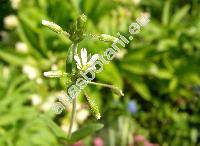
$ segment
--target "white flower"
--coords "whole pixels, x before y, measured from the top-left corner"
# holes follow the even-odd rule
[[[86,120],[89,115],[89,111],[86,109],[82,109],[78,111],[76,117],[78,123],[82,123]]]
[[[82,48],[81,51],[81,60],[78,55],[75,55],[74,58],[76,61],[77,67],[79,70],[83,70],[84,71],[88,69],[92,69],[92,66],[99,57],[99,56],[98,54],[94,54],[90,59],[88,62],[87,50],[84,48]]]
[[[51,66],[51,70],[57,70],[58,68],[59,67],[55,64],[52,64]]]
[[[46,98],[48,99],[41,105],[41,110],[47,112],[45,111],[49,111],[52,107],[55,101],[55,97],[53,96],[50,96]]]
[[[24,65],[22,71],[23,69],[23,72],[27,75],[30,80],[32,80],[36,78],[37,76],[37,69],[29,65]]]
[[[42,101],[40,96],[38,94],[34,94],[30,96],[31,101],[33,105],[39,105],[41,102]]]
[[[69,125],[67,121],[65,121],[61,124],[61,128],[64,132],[68,133],[69,127]],[[78,128],[78,123],[77,125],[76,121],[74,121],[72,129],[72,132],[75,132]]]
[[[21,0],[11,0],[11,5],[13,9],[18,9],[19,5]]]
[[[27,53],[28,52],[28,48],[26,44],[22,42],[17,42],[15,45],[16,50],[21,53]]]
[[[142,0],[132,0],[135,5],[138,5],[141,1]]]
[[[117,53],[116,53],[115,57],[120,60],[124,58],[124,57],[127,53],[128,52],[124,49],[119,49],[121,50]]]
[[[10,16],[6,16],[4,19],[4,24],[7,29],[11,29],[15,28],[18,24],[18,20],[16,16],[14,15],[8,15]]]
[[[43,81],[41,78],[37,78],[36,81],[36,83],[40,85],[41,83],[42,85]]]

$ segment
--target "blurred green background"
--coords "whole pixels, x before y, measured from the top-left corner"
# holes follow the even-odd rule
[[[4,0],[0,0],[0,146],[58,146],[69,145],[59,140],[46,123],[37,116],[43,113],[50,116],[55,123],[64,131],[68,131],[71,108],[70,102],[68,107],[61,115],[52,114],[51,107],[55,101],[55,97],[65,89],[65,78],[57,79],[50,79],[43,77],[43,72],[53,69],[65,70],[65,60],[67,51],[71,44],[70,40],[51,31],[41,25],[41,20],[44,19],[58,23],[64,30],[69,30],[69,25],[73,23],[79,15],[83,13],[88,16],[87,29],[87,33],[106,34],[112,35],[117,37],[117,31],[125,36],[129,36],[128,27],[143,12],[150,14],[150,21],[148,25],[142,28],[139,34],[135,35],[133,41],[120,51],[113,61],[109,64],[104,66],[103,72],[97,75],[95,81],[105,83],[112,84],[121,88],[125,92],[125,97],[120,97],[112,93],[109,89],[93,86],[88,86],[89,95],[95,100],[99,107],[102,117],[98,122],[92,115],[85,100],[81,95],[78,99],[78,107],[76,117],[76,121],[73,128],[75,130],[89,123],[99,122],[104,124],[104,128],[95,133],[88,136],[74,144],[74,146],[175,146],[200,146],[200,137],[199,133],[200,127],[200,50],[200,0],[195,0],[108,0]],[[111,45],[94,39],[86,39],[80,43],[79,48],[85,47],[91,53],[102,53]]]

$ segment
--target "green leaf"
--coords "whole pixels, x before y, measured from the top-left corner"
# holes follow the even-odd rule
[[[44,123],[46,123],[48,127],[52,130],[56,137],[57,136],[59,138],[63,139],[68,140],[67,138],[67,134],[60,129],[60,127],[55,124],[50,118],[45,115],[41,115],[38,117],[40,117],[43,122],[44,120]]]
[[[90,124],[86,126],[85,126],[82,128],[78,130],[73,133],[72,132],[72,136],[70,140],[69,139],[70,143],[73,143],[89,135],[90,135],[103,128],[104,125],[99,123],[94,123],[96,124]]]
[[[170,5],[171,1],[169,0],[167,0],[165,3],[162,16],[162,22],[165,26],[166,25],[169,23],[170,9]]]
[[[122,79],[120,75],[120,73],[118,69],[114,64],[110,62],[109,64],[104,64],[103,69],[104,70],[100,73],[96,74],[98,79],[102,81],[103,82],[105,82],[111,84],[120,88],[123,88],[123,83]],[[111,75],[112,77],[109,76]]]
[[[0,50],[0,58],[8,63],[15,65],[20,65],[21,67],[24,63],[26,59],[18,56],[15,54],[13,54],[7,51]]]
[[[187,13],[190,8],[190,6],[188,5],[185,6],[180,9],[180,10],[175,13],[171,21],[171,26],[173,27],[179,23],[180,23],[180,22],[184,17],[184,15],[185,17]]]
[[[132,74],[130,74],[126,73],[127,77],[128,77],[131,84],[136,91],[146,100],[150,100],[151,98],[151,94],[149,90],[147,85],[145,83],[140,76]]]

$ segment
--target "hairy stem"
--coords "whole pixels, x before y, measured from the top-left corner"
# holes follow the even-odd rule
[[[119,95],[124,96],[123,92],[121,92],[123,91],[119,89],[119,88],[112,85],[100,83],[94,82],[87,82],[90,84],[99,86],[106,87],[111,89],[116,93]]]
[[[69,129],[68,133],[68,137],[70,138],[72,133],[73,124],[75,119],[76,105],[76,98],[75,96],[72,100],[72,112],[71,116]],[[73,56],[77,54],[77,52],[78,44],[73,44],[73,49],[72,47],[73,51]],[[76,71],[76,67],[74,58],[71,60],[73,60],[72,63],[72,72],[75,73]]]
[[[78,44],[76,43],[74,43],[72,47],[73,54],[72,63],[72,74],[75,74],[76,70],[76,64],[74,58],[75,55],[77,55],[78,50],[77,52],[78,48]]]
[[[76,105],[76,96],[72,101],[73,105],[72,106],[72,112],[70,121],[70,125],[68,133],[68,137],[70,138],[72,133],[73,124],[75,119]]]

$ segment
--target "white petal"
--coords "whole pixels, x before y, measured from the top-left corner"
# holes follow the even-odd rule
[[[90,66],[94,64],[97,59],[99,58],[99,54],[96,54],[92,56],[92,57],[88,63]]]
[[[81,66],[80,67],[78,63],[76,63],[78,69],[81,70],[82,69]]]
[[[81,51],[81,57],[83,66],[86,65],[87,61],[87,50],[84,48],[82,48]]]
[[[82,65],[79,57],[77,56],[79,55],[75,55],[74,58],[75,59],[77,63],[76,62],[77,66],[78,69],[82,67]]]

